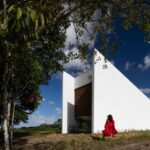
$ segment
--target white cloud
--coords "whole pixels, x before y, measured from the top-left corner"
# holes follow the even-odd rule
[[[84,29],[82,29],[83,33],[82,35],[78,37],[78,41],[77,42],[77,37],[75,31],[75,27],[73,23],[72,22],[66,32],[66,38],[67,36],[65,43],[65,48],[62,49],[63,52],[67,55],[70,51],[79,55],[78,44],[84,43],[88,44],[90,49],[93,49],[95,44],[96,34],[97,33],[94,33],[93,23],[89,22],[87,22],[86,25],[86,30]],[[84,72],[90,69],[91,69],[91,67],[87,62],[83,61],[79,58],[75,59],[76,58],[73,58],[69,60],[69,62],[63,65],[65,70],[68,71],[70,69],[72,69],[78,72],[74,74],[79,74],[78,71],[81,70]],[[99,11],[95,11],[94,16],[93,14],[93,19],[99,19],[100,13]],[[93,39],[90,39],[90,35],[92,34],[93,35]]]
[[[95,41],[94,39],[92,40],[89,39],[89,33],[90,35],[93,31],[93,27],[91,23],[87,23],[86,25],[87,31],[83,29],[83,35],[78,37],[79,38],[77,42],[76,32],[75,34],[75,28],[72,22],[66,32],[66,36],[67,36],[65,43],[65,48],[62,49],[62,50],[66,55],[71,52],[72,52],[78,56],[79,55],[78,44],[84,43],[89,44],[89,48],[94,48]],[[73,59],[69,61],[70,62],[64,65],[65,69],[67,69],[71,67],[76,67],[78,68],[84,65],[84,63],[82,63],[81,59],[74,59],[73,57]],[[96,34],[95,37],[96,39]],[[71,44],[71,48],[70,46]]]
[[[18,125],[15,127],[22,127],[37,126],[43,124],[52,124],[58,119],[54,116],[47,116],[41,115],[38,111],[29,116],[29,118],[28,123],[24,123],[22,122]]]
[[[125,65],[125,70],[129,70],[131,67],[135,65],[135,62],[133,62],[127,61]]]
[[[98,34],[94,33],[93,23],[89,22],[86,22],[86,29],[79,29],[83,31],[83,34],[80,36],[78,36],[78,40],[77,41],[77,36],[75,30],[75,24],[71,23],[70,24],[70,25],[66,32],[66,38],[67,36],[65,43],[65,48],[61,49],[66,55],[70,52],[70,51],[79,55],[78,44],[84,43],[88,44],[90,49],[93,49],[95,44],[96,35]],[[66,70],[70,69],[79,70],[83,70],[83,72],[86,71],[91,68],[84,60],[83,62],[80,58],[74,59],[76,58],[71,58],[67,64],[64,64],[64,69]],[[98,18],[99,20],[100,12],[101,11],[95,11],[95,13],[93,15],[93,19],[97,20]],[[93,39],[90,39],[91,36],[89,35],[93,35]],[[66,5],[65,7],[67,7]]]
[[[138,67],[140,69],[143,71],[144,71],[144,67],[143,64],[139,64]]]
[[[70,62],[64,65],[64,68],[67,69],[72,69],[70,68],[74,69],[76,68],[80,69],[78,68],[83,68],[84,66],[83,62],[79,59],[73,59],[75,60],[70,60]]]
[[[91,68],[90,65],[86,64],[86,62],[84,62],[79,59],[73,59],[75,60],[70,60],[70,62],[64,65],[64,68],[67,69],[78,69],[85,70],[86,68],[89,69]]]
[[[67,36],[65,43],[65,49],[68,49],[69,45],[73,45],[73,47],[77,48],[77,45],[83,43],[85,43],[89,45],[89,48],[93,48],[95,43],[96,35],[97,34],[94,34],[93,30],[93,26],[91,22],[87,22],[86,25],[86,30],[84,29],[79,28],[83,31],[83,34],[80,36],[78,36],[78,40],[77,42],[77,38],[75,30],[75,27],[73,23],[72,22],[66,32],[66,36]],[[91,40],[89,35],[92,34],[94,35],[94,39]]]
[[[53,110],[57,113],[59,114],[63,113],[62,112],[61,108],[57,107]]]
[[[66,33],[67,38],[66,39],[65,44],[65,48],[66,50],[69,46],[70,45],[76,45],[77,44],[75,30],[73,25],[71,22],[71,24],[67,30]]]
[[[86,71],[92,68],[91,67],[85,60],[83,60],[78,58],[74,59],[71,59],[70,57],[70,61],[68,63],[64,64],[64,66],[65,70],[72,69],[77,70],[81,70]],[[66,55],[70,53],[71,51],[72,53],[74,55],[78,55],[79,54],[79,50],[77,48],[73,48],[70,52],[70,50],[68,50],[64,51]]]
[[[139,64],[138,67],[140,69],[143,71],[144,71],[150,68],[150,55],[146,55],[148,56],[145,56],[143,62],[144,60],[143,64]]]
[[[94,47],[96,36],[98,34],[94,33],[94,25],[92,24],[98,25],[98,21],[97,24],[95,21],[94,23],[90,22],[86,22],[85,24],[85,28],[78,27],[78,29],[82,30],[83,32],[84,33],[80,36],[78,36],[79,40],[78,42],[82,43],[83,42],[89,44],[89,47],[92,48]],[[68,48],[69,45],[72,44],[75,46],[73,47],[77,47],[77,38],[75,30],[76,26],[76,24],[70,23],[70,25],[66,32],[66,36],[67,36],[65,44],[66,47],[64,48]],[[98,20],[100,17],[100,11],[98,10],[97,9],[94,13],[92,18],[94,19],[92,20]],[[91,40],[89,35],[90,35],[92,34],[94,39]],[[66,5],[65,7],[67,7]]]
[[[48,104],[53,105],[55,104],[55,102],[51,100],[48,100]]]
[[[144,93],[146,94],[150,94],[150,88],[141,88],[140,90]]]

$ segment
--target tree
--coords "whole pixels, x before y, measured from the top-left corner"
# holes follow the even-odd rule
[[[56,72],[55,65],[57,69],[61,69],[61,65],[57,62],[62,59],[62,53],[59,53],[56,51],[60,44],[63,45],[62,41],[64,38],[64,33],[62,32],[59,33],[60,27],[57,26],[53,27],[55,31],[56,35],[50,40],[51,44],[48,43],[49,37],[47,37],[51,34],[51,30],[47,32],[44,28],[40,26],[41,33],[38,31],[37,22],[40,20],[41,25],[43,25],[43,17],[41,13],[37,16],[35,21],[36,12],[29,7],[25,8],[21,8],[18,6],[11,5],[7,11],[1,19],[1,25],[2,31],[1,38],[2,42],[0,46],[2,47],[1,56],[1,68],[3,81],[1,83],[1,99],[3,104],[2,121],[3,128],[4,134],[4,149],[10,149],[10,144],[9,137],[11,137],[9,130],[12,126],[13,116],[15,103],[19,106],[20,104],[20,108],[29,110],[29,109],[33,108],[32,101],[37,101],[39,98],[39,84],[45,83],[50,79],[51,73]],[[59,43],[52,44],[54,41]],[[42,36],[43,33],[46,36]]]
[[[76,31],[78,47],[80,50],[77,57],[83,58],[87,58],[88,45],[80,40],[79,38],[87,28],[87,23],[90,22],[93,28],[93,32],[88,34],[92,40],[96,32],[102,45],[102,50],[109,43],[113,32],[114,26],[114,18],[121,17],[123,21],[123,27],[126,29],[130,28],[133,24],[137,24],[145,33],[145,37],[149,40],[150,22],[149,6],[150,7],[149,1],[139,0],[136,1],[132,0],[113,0],[109,1],[105,0],[65,0],[64,1],[58,0],[46,0],[48,1],[40,0],[35,1],[33,0],[4,0],[0,2],[0,50],[0,68],[1,72],[0,91],[0,98],[2,105],[2,125],[4,136],[4,150],[10,150],[9,134],[10,122],[14,118],[10,115],[11,107],[14,113],[14,104],[17,102],[20,109],[26,105],[27,110],[31,106],[26,104],[27,101],[39,96],[39,85],[45,83],[50,79],[51,75],[58,70],[62,70],[63,68],[62,64],[70,60],[60,49],[64,46],[66,30],[71,23],[73,23]],[[109,31],[112,34],[105,34]],[[115,47],[114,42],[111,46]],[[95,13],[96,17],[93,17]],[[72,56],[70,53],[68,56]]]

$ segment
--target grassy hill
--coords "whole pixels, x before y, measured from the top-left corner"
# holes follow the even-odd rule
[[[14,131],[16,134],[18,132],[19,133],[23,132],[22,133],[28,132],[35,133],[33,132],[45,133],[43,132],[47,133],[45,132],[50,133],[60,133],[61,132],[61,128],[60,125],[55,124],[57,125],[53,124],[54,125],[48,125],[44,124],[39,126],[33,127],[27,127],[17,128],[19,129],[15,128]]]

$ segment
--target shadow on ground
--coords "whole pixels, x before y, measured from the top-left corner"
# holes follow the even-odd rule
[[[27,145],[26,147],[21,148],[21,146],[20,145],[21,143],[20,144],[16,144],[15,146],[15,150],[23,150],[21,149],[26,150],[66,150],[66,144],[63,142],[56,142],[58,143],[50,142],[43,142],[35,144],[31,145]],[[20,141],[22,142],[23,146],[26,142],[27,141]]]

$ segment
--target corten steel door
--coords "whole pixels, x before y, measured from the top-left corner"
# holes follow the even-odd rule
[[[83,86],[76,89],[75,90],[75,116],[76,118],[85,117],[89,117],[91,116],[92,102],[92,83],[90,83],[88,84]]]

